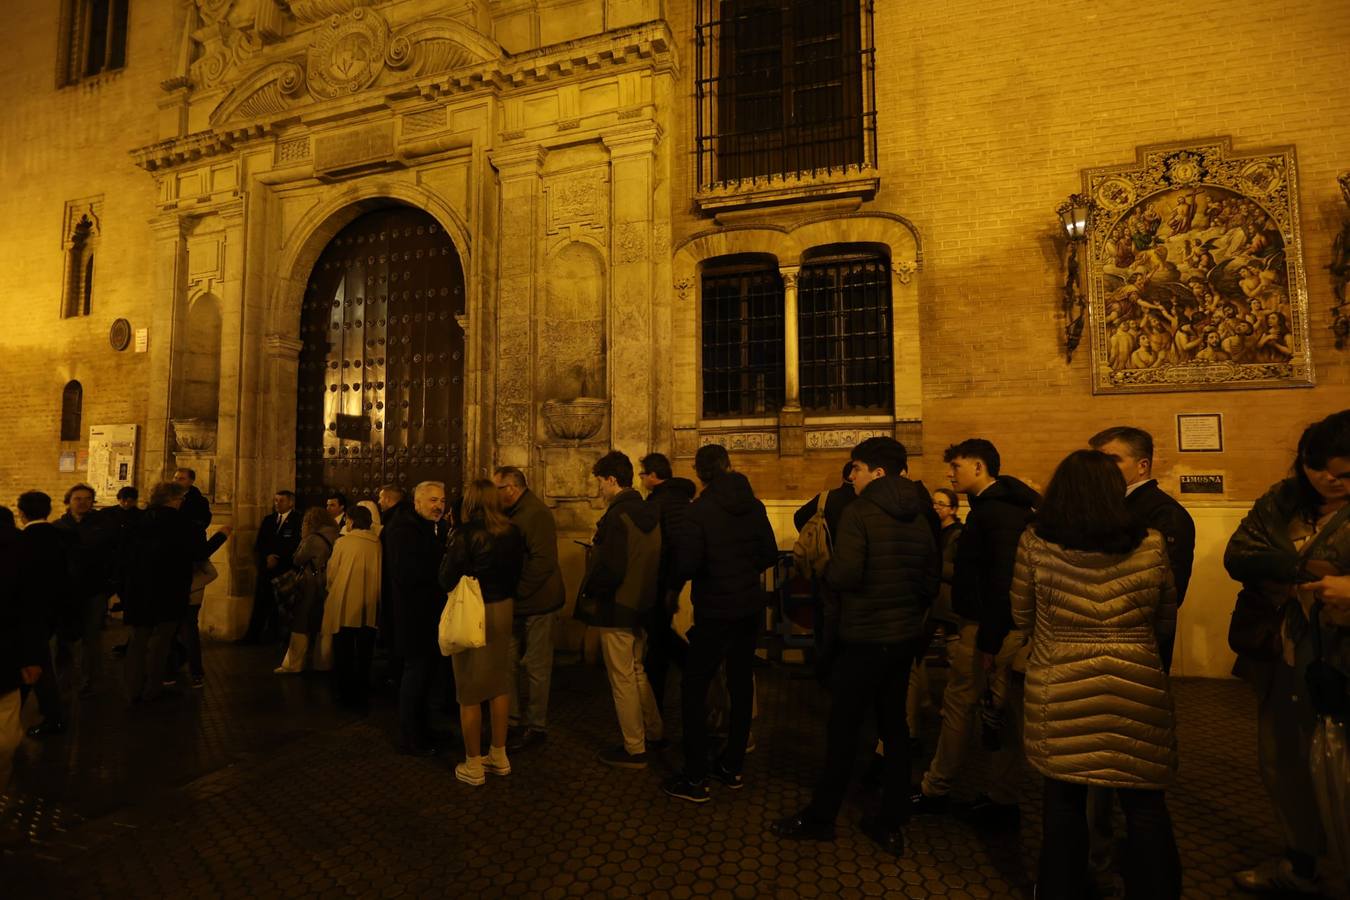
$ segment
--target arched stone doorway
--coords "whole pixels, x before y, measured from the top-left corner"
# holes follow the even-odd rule
[[[464,277],[461,259],[448,233],[429,213],[411,207],[394,206],[367,212],[349,223],[329,243],[310,272],[301,312],[296,418],[296,485],[302,504],[321,503],[325,490],[342,490],[350,503],[373,497],[381,483],[396,483],[409,490],[422,479],[445,481],[449,497],[459,495],[464,459]]]

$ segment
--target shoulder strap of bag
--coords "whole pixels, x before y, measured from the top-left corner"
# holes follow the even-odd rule
[[[1307,542],[1299,552],[1300,560],[1308,557],[1314,549],[1320,546],[1348,520],[1350,520],[1350,503],[1341,508],[1313,538]]]

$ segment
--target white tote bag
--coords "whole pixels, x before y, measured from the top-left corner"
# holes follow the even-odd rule
[[[478,580],[472,577],[463,577],[449,594],[439,624],[438,637],[441,654],[448,656],[470,649],[484,647],[486,643],[485,606]]]

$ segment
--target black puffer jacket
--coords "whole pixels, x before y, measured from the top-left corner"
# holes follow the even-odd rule
[[[927,610],[938,592],[942,564],[925,511],[932,502],[923,486],[896,474],[872,481],[842,512],[831,558],[824,575],[827,585],[839,594],[838,608],[830,610],[838,620],[838,638],[845,642],[874,643],[898,643],[920,637]]]
[[[766,597],[761,584],[762,573],[776,563],[778,551],[776,540],[763,503],[755,497],[749,481],[741,473],[727,472],[715,477],[690,505],[687,532],[677,550],[677,563],[681,581],[692,580],[692,599],[696,618],[733,619],[751,615],[763,609]]]
[[[662,536],[662,549],[659,584],[662,591],[678,591],[683,585],[678,576],[679,569],[675,558],[678,546],[684,541],[684,535],[688,525],[688,514],[689,506],[696,493],[696,486],[689,479],[674,477],[656,485],[647,496],[646,503],[658,509]]]
[[[487,530],[481,519],[474,518],[451,532],[448,547],[439,568],[440,586],[447,591],[454,591],[462,577],[475,577],[479,582],[484,603],[498,602],[512,597],[516,592],[526,557],[525,541],[520,531],[514,524],[502,535],[494,535]]]
[[[979,621],[977,645],[982,652],[996,654],[1013,626],[1010,597],[1014,564],[1021,535],[1040,500],[1039,494],[1016,478],[1001,475],[979,495],[968,497],[969,511],[962,536],[957,548],[953,581],[953,607],[961,617]]]
[[[386,598],[390,614],[385,625],[392,633],[391,650],[403,659],[439,656],[437,633],[440,618],[447,596],[439,582],[440,565],[445,551],[445,539],[439,534],[438,525],[411,511],[380,532],[385,549],[385,565],[389,570],[390,593]]]

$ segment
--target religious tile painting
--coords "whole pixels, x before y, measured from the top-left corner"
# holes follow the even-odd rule
[[[1086,170],[1083,184],[1095,207],[1087,255],[1094,393],[1143,392],[1312,386],[1314,379],[1307,328],[1307,303],[1299,224],[1297,174],[1293,146],[1235,154],[1227,137],[1140,148],[1135,164]]]

